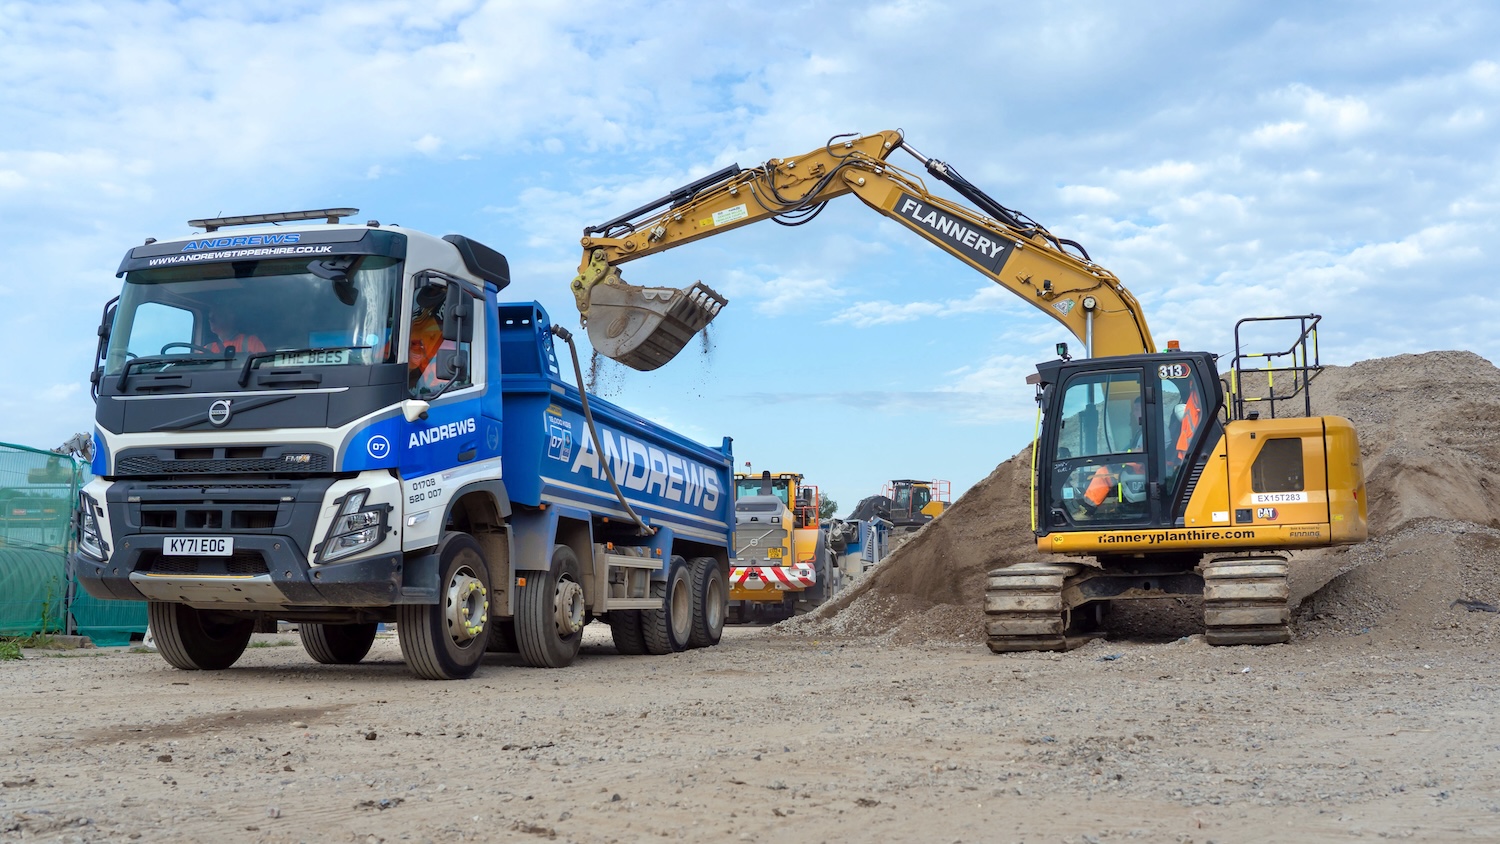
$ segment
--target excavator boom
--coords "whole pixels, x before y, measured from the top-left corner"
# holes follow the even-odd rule
[[[996,202],[943,162],[925,157],[908,145],[898,130],[863,136],[836,136],[821,148],[797,157],[771,160],[755,168],[728,167],[700,179],[634,211],[585,230],[582,262],[571,288],[592,344],[602,354],[644,372],[665,364],[720,312],[728,300],[700,282],[686,289],[635,286],[624,281],[618,268],[623,263],[769,218],[786,226],[810,222],[830,200],[852,193],[873,210],[895,220],[1063,323],[1084,345],[1088,356],[1121,355],[1155,351],[1139,303],[1111,272],[1094,263],[1079,244],[1056,237],[1031,219]],[[899,147],[914,157],[930,175],[948,185],[979,210],[931,194],[921,177],[891,165],[887,159]]]

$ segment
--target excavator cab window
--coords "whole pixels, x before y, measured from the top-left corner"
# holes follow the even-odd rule
[[[1156,456],[1160,475],[1167,489],[1173,487],[1180,469],[1191,452],[1197,433],[1204,427],[1206,402],[1202,388],[1190,361],[1162,364],[1157,367],[1161,390],[1159,407],[1164,435],[1164,446]]]
[[[915,486],[912,491],[912,495],[911,508],[914,513],[918,513],[922,512],[931,500],[931,494],[929,489],[924,486]]]
[[[1139,371],[1085,372],[1073,376],[1065,385],[1058,413],[1059,429],[1055,439],[1049,493],[1050,521],[1053,525],[1139,523],[1149,518],[1145,417],[1143,410],[1143,377]]]

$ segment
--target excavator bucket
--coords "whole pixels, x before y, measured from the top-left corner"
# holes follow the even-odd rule
[[[626,284],[617,277],[590,287],[587,294],[586,326],[591,345],[599,353],[639,371],[651,371],[665,364],[678,354],[697,332],[705,328],[728,302],[725,298],[699,281],[685,290],[666,287],[644,287]]]

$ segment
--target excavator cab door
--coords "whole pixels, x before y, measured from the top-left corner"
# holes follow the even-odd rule
[[[1053,529],[1132,525],[1144,525],[1152,519],[1148,493],[1147,417],[1144,412],[1146,377],[1140,368],[1112,368],[1107,370],[1085,369],[1071,373],[1052,395],[1055,403],[1048,414],[1044,442],[1048,444],[1051,458],[1046,478],[1047,526]]]

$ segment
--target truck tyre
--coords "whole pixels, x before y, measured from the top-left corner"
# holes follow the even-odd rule
[[[693,604],[692,617],[692,628],[688,641],[687,648],[699,648],[713,646],[720,642],[726,618],[728,603],[727,597],[728,593],[726,578],[716,559],[711,557],[697,557],[690,562]]]
[[[326,624],[302,622],[298,627],[305,652],[318,663],[332,665],[351,665],[361,662],[372,647],[378,627],[376,623]]]
[[[692,632],[694,601],[690,568],[681,556],[672,556],[665,582],[652,582],[652,596],[661,598],[663,602],[661,609],[642,611],[643,632],[647,653],[654,655],[662,655],[685,650]]]
[[[148,626],[153,634],[158,652],[170,665],[183,670],[222,670],[234,664],[247,647],[255,625],[254,619],[201,610],[182,604],[163,602],[150,602],[148,606]]]
[[[559,668],[571,664],[580,650],[583,628],[586,622],[585,599],[579,565],[573,550],[566,545],[556,545],[553,552],[550,571],[527,573],[524,586],[518,587],[515,620],[516,641],[521,658],[532,667]]]
[[[499,619],[491,618],[490,623],[489,639],[486,650],[491,653],[518,653],[515,635],[514,619]]]
[[[608,612],[608,621],[614,645],[620,654],[634,656],[647,654],[643,630],[643,613],[639,610],[618,610]]]
[[[489,573],[481,548],[470,535],[459,532],[451,532],[444,535],[438,547],[440,577],[438,603],[429,605],[405,604],[397,605],[397,632],[402,654],[410,669],[420,678],[438,680],[462,679],[471,676],[477,669],[489,640]]]

